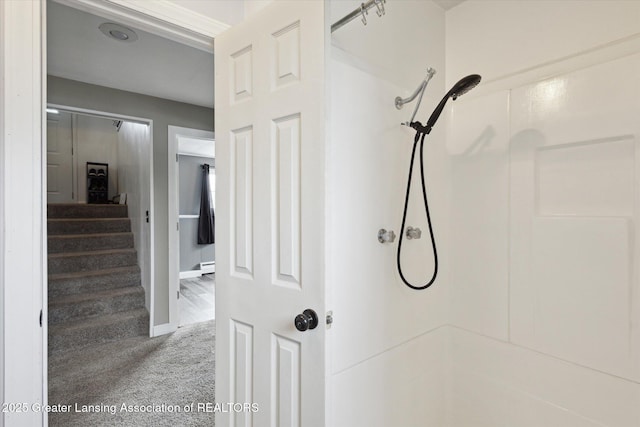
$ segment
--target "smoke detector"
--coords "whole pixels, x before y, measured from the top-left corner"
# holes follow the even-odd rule
[[[133,30],[116,23],[104,23],[99,26],[100,31],[106,36],[113,39],[123,42],[131,43],[137,40],[138,36]]]

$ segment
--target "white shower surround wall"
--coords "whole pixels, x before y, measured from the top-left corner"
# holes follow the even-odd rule
[[[637,113],[640,109],[640,84],[625,84],[636,77],[640,66],[640,55],[633,55],[506,91],[494,92],[455,104],[447,144],[453,157],[453,191],[452,220],[453,240],[452,257],[451,323],[463,328],[452,333],[453,392],[452,399],[452,425],[494,425],[495,419],[513,425],[550,425],[598,425],[627,426],[638,425],[638,369],[640,336],[633,326],[639,320],[637,266],[637,166],[639,162]]]
[[[623,1],[539,2],[468,1],[447,13],[447,79],[450,84],[469,69],[482,74],[487,84],[451,106],[447,142],[452,164],[450,324],[450,374],[448,426],[542,425],[583,426],[640,426],[640,330],[638,231],[640,200],[640,150],[638,145],[640,102],[640,3]]]
[[[332,368],[334,425],[339,426],[603,426],[640,426],[640,316],[638,268],[639,170],[640,55],[640,3],[620,1],[490,1],[464,3],[445,13],[427,2],[388,2],[384,19],[370,14],[366,28],[355,21],[334,34],[331,73],[330,221],[334,244],[330,267],[336,314]],[[465,74],[480,73],[484,84],[450,105],[433,132],[426,149],[427,182],[443,271],[429,291],[417,292],[404,288],[395,271],[395,245],[380,245],[374,237],[378,227],[398,230],[413,132],[397,125],[409,117],[413,104],[398,113],[389,100],[398,95],[407,95],[415,89],[428,65],[439,71],[429,86],[418,119],[423,121],[447,88]],[[407,242],[407,268],[413,278],[430,270],[429,248],[409,254],[412,242]],[[420,204],[416,179],[408,224],[422,228]],[[358,2],[333,2],[334,21],[356,6]]]
[[[443,119],[428,138],[426,168],[433,222],[441,257],[439,279],[427,292],[418,292],[405,286],[396,272],[396,244],[380,244],[377,239],[378,229],[385,228],[399,235],[408,169],[414,132],[399,124],[410,119],[415,102],[398,111],[394,106],[394,97],[410,95],[426,76],[427,67],[434,67],[438,72],[428,86],[417,119],[424,122],[445,91],[444,55],[445,13],[430,1],[388,1],[386,15],[379,19],[371,9],[366,28],[357,19],[334,33],[330,74],[330,147],[328,169],[329,238],[330,252],[328,280],[332,287],[335,324],[331,331],[333,352],[331,360],[333,427],[443,425],[445,418],[445,402],[447,334],[441,329],[447,322],[448,296],[448,226],[449,168],[444,138],[446,125]],[[416,283],[425,283],[431,276],[433,265],[426,221],[420,193],[419,167],[415,167],[407,225],[422,228],[422,239],[403,241],[403,264],[406,276]],[[332,2],[332,21],[337,20],[358,6],[359,2]]]

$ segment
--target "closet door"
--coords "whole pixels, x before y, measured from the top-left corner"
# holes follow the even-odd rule
[[[75,202],[76,199],[73,190],[73,147],[71,113],[60,112],[59,114],[47,113],[47,203],[64,203]]]
[[[244,22],[216,38],[216,158],[218,215],[216,219],[217,253],[216,314],[216,402],[256,403],[257,407],[216,414],[216,426],[325,426],[326,326],[324,262],[325,50],[325,2],[278,1],[270,4]],[[300,332],[293,320],[307,309],[313,310],[319,319],[317,327]],[[311,316],[298,317],[301,328]]]

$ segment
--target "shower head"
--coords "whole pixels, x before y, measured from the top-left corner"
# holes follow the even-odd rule
[[[435,109],[427,122],[426,126],[430,131],[438,119],[446,103],[450,97],[454,100],[466,93],[478,85],[481,79],[481,75],[473,74],[463,78],[456,83],[443,98]]]
[[[446,96],[451,96],[453,100],[456,100],[458,97],[463,95],[475,87],[480,83],[481,76],[476,74],[472,74],[463,78],[456,83],[449,92]]]
[[[423,126],[418,122],[412,125],[412,127],[424,133],[428,134],[438,119],[445,105],[449,98],[455,100],[477,86],[480,82],[481,76],[476,74],[472,74],[463,78],[456,83],[443,98],[432,113],[425,126]]]

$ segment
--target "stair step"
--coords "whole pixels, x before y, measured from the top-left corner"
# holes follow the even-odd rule
[[[48,316],[49,324],[54,324],[67,321],[84,318],[85,319],[97,316],[111,314],[124,311],[142,308],[145,306],[145,294],[144,290],[141,286],[114,289],[90,293],[79,294],[60,297],[49,300],[48,311]]]
[[[127,311],[103,316],[60,323],[49,326],[49,353],[56,353],[96,344],[138,336],[149,336],[149,323],[148,312],[144,307],[140,309]]]
[[[127,205],[107,204],[79,204],[47,204],[47,214],[48,218],[127,218]]]
[[[92,292],[140,285],[141,281],[140,271],[139,266],[131,266],[82,272],[55,274],[50,274],[48,279],[48,295],[49,299],[86,292]]]
[[[137,254],[133,246],[133,235],[126,205],[70,204],[49,204],[48,208],[49,328],[49,353],[53,354],[97,344],[139,336],[149,336],[149,316],[145,306],[145,292],[140,285],[141,277],[140,269],[137,265]]]
[[[127,218],[71,218],[69,219],[48,219],[48,235],[81,234],[109,233],[130,232],[131,230],[130,220]]]
[[[133,233],[103,233],[99,234],[86,234],[64,235],[48,236],[48,253],[51,254],[55,253],[72,252],[114,249],[134,248],[134,242]]]
[[[137,264],[137,254],[135,249],[116,249],[114,250],[92,251],[52,254],[48,256],[48,268],[49,274],[71,273],[76,272],[107,269],[112,268],[130,266]]]

